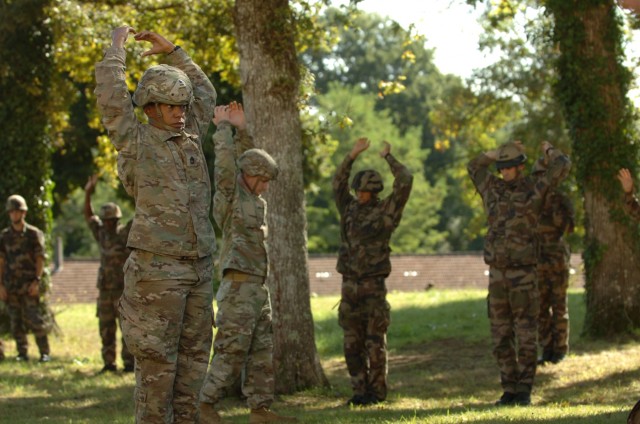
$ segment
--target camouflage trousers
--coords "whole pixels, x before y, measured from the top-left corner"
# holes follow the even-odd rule
[[[216,296],[218,309],[216,320],[217,331],[214,342],[214,355],[200,397],[201,402],[216,404],[231,389],[240,376],[244,366],[245,372],[242,390],[247,399],[248,406],[252,409],[270,406],[274,399],[273,343],[272,314],[269,291],[264,282],[264,278],[235,271],[230,271],[225,273]]]
[[[539,344],[544,352],[564,354],[568,353],[569,325],[568,299],[567,294],[569,282],[569,271],[566,262],[561,261],[538,263],[538,286],[540,294],[540,311],[538,324],[539,328]]]
[[[123,290],[100,289],[97,301],[97,315],[99,322],[99,330],[102,343],[102,347],[101,352],[103,361],[105,365],[115,364],[116,360],[116,334],[118,325],[117,321],[121,321],[118,312],[118,303]],[[134,366],[134,357],[129,351],[123,337],[122,338],[121,358],[125,366]]]
[[[11,332],[16,342],[16,347],[19,355],[26,356],[28,353],[28,342],[27,335],[30,330],[34,335],[40,354],[50,354],[50,348],[47,334],[51,329],[51,323],[49,323],[45,311],[46,305],[41,303],[40,297],[33,297],[26,294],[16,294],[8,293],[7,304],[7,308],[10,319]]]
[[[133,250],[124,266],[125,276],[125,287],[119,305],[123,336],[128,347],[135,358],[136,387],[134,394],[136,423],[163,424],[196,422],[199,392],[206,372],[210,354],[212,335],[212,285],[211,280],[213,267],[211,257],[196,259],[183,259],[164,256],[138,250]]]
[[[390,323],[390,306],[386,299],[387,292],[384,277],[377,277],[355,280],[344,277],[342,283],[342,290],[339,311],[339,324],[344,333],[343,343],[344,353],[354,395],[373,394],[379,401],[387,398],[387,379],[388,371],[386,334]]]
[[[531,392],[536,371],[537,355],[537,322],[539,311],[539,295],[537,285],[536,267],[533,265],[515,268],[504,268],[490,267],[490,274],[488,304],[488,308],[493,346],[493,353],[496,359],[500,370],[501,384],[505,392]]]

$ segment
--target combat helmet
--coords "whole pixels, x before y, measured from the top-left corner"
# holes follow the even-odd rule
[[[6,202],[6,210],[7,212],[19,210],[22,211],[27,211],[28,209],[26,201],[22,196],[15,194],[10,196],[9,196]]]
[[[378,193],[382,191],[384,187],[381,175],[377,171],[368,169],[358,172],[354,177],[352,181],[351,188],[357,191],[363,191],[367,192]]]
[[[270,180],[275,180],[279,174],[279,169],[274,159],[265,151],[261,149],[253,148],[244,152],[238,159],[238,165],[242,172],[250,176],[259,176],[267,178]]]
[[[112,202],[108,202],[101,207],[99,215],[100,219],[104,220],[109,219],[118,219],[122,217],[121,208],[120,210],[119,206]]]
[[[191,103],[193,96],[193,90],[191,82],[187,75],[182,70],[168,65],[163,64],[154,66],[146,70],[139,82],[137,87],[133,95],[133,99],[136,105],[143,107],[150,103],[162,103],[172,105],[187,105]]]
[[[526,162],[527,156],[522,152],[520,147],[514,142],[509,142],[504,144],[499,147],[496,162],[496,169],[499,170],[506,168],[509,168],[523,164]]]

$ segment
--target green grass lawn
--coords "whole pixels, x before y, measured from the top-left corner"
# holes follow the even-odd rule
[[[434,290],[416,293],[391,293],[392,321],[388,337],[389,351],[389,399],[384,404],[369,408],[349,408],[343,405],[351,395],[341,349],[341,331],[337,324],[337,296],[312,298],[317,345],[331,388],[318,388],[279,398],[273,406],[276,411],[296,416],[304,423],[540,423],[577,424],[624,423],[629,411],[640,396],[640,346],[633,340],[594,341],[580,337],[584,313],[583,290],[572,289],[570,293],[571,332],[571,353],[565,361],[557,365],[539,367],[530,407],[497,408],[492,404],[501,394],[497,366],[491,354],[485,290],[445,291]],[[10,358],[16,354],[13,341],[8,341],[8,359],[0,364],[0,423],[133,423],[133,378],[132,374],[97,375],[101,368],[100,345],[94,305],[56,305],[58,321],[65,337],[51,340],[53,361],[49,364],[17,363]],[[231,422],[248,422],[248,412],[244,403],[236,399],[228,399],[221,403],[223,416]],[[32,357],[37,353],[32,337],[29,337]]]

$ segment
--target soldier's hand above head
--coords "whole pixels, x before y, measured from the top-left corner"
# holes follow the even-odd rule
[[[131,34],[135,34],[135,30],[129,26],[123,26],[114,29],[111,34],[112,38],[112,46],[122,48],[124,45],[130,33]]]
[[[27,292],[29,296],[34,297],[38,297],[39,295],[39,282],[37,281],[33,281],[29,286]]]
[[[232,125],[237,128],[242,130],[246,128],[246,120],[245,115],[242,104],[238,103],[234,101],[230,103],[228,110],[229,112],[229,120]]]
[[[391,150],[391,146],[389,142],[387,141],[383,141],[384,146],[382,151],[380,153],[380,157],[384,158],[389,154]]]
[[[225,121],[231,122],[230,121],[230,113],[229,106],[227,105],[219,105],[221,106],[216,106],[214,109],[214,115],[212,120],[215,125],[218,126],[220,122]]]
[[[498,149],[494,149],[484,152],[484,153],[487,157],[493,160],[497,160],[498,156]]]
[[[549,150],[554,148],[552,144],[551,143],[547,141],[543,141],[541,144],[541,148],[543,155],[547,155]]]
[[[355,160],[360,153],[369,148],[370,144],[370,143],[369,139],[365,137],[360,137],[362,138],[357,139],[350,153],[350,157]]]
[[[150,31],[141,31],[134,34],[134,39],[137,41],[147,41],[152,43],[152,47],[148,50],[142,53],[143,57],[156,54],[168,54],[174,51],[175,45],[162,36],[154,32]]]
[[[628,194],[633,192],[634,185],[632,177],[630,172],[627,168],[623,168],[618,171],[617,177],[621,184],[624,192]]]
[[[88,178],[88,180],[85,186],[85,191],[88,192],[92,193],[94,190],[97,183],[98,177],[97,173]]]

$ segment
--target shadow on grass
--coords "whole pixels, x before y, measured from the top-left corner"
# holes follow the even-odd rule
[[[72,366],[64,364],[63,359],[57,359],[48,364],[18,364],[6,361],[0,365],[0,380],[3,386],[2,392],[11,391],[11,396],[0,396],[0,407],[2,418],[12,423],[29,423],[42,422],[55,423],[84,422],[88,423],[101,422],[130,422],[133,414],[133,394],[134,380],[132,374],[114,374],[98,375],[72,370]],[[122,421],[122,415],[127,416],[127,421]]]

